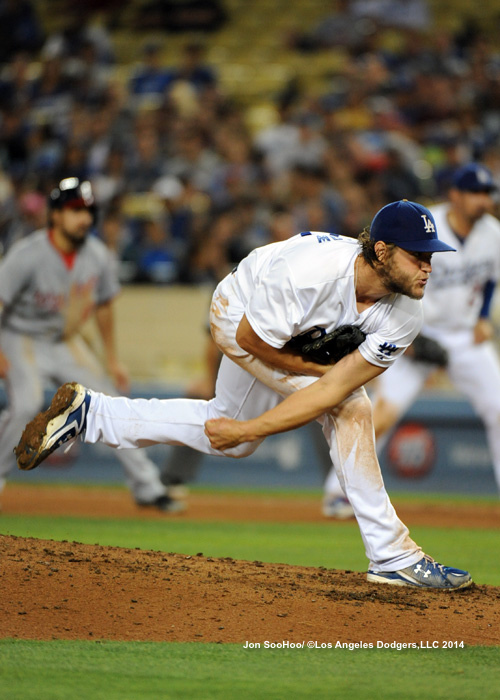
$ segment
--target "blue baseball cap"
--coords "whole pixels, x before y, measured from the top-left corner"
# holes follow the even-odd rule
[[[477,192],[485,192],[489,193],[497,189],[492,173],[487,167],[481,164],[471,163],[462,167],[456,171],[453,177],[452,182],[453,187],[462,191]]]
[[[375,216],[370,227],[370,238],[375,241],[381,241],[393,244],[406,250],[417,252],[433,252],[456,251],[450,246],[437,238],[435,221],[432,214],[427,208],[420,204],[406,200],[402,200],[385,205]]]

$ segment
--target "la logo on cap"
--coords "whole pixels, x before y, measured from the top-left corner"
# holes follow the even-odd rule
[[[453,247],[438,238],[434,219],[431,211],[421,204],[405,199],[390,203],[377,212],[370,226],[370,236],[372,240],[393,244],[401,248],[414,252],[427,252],[432,253],[436,252],[455,251]]]
[[[491,181],[491,176],[488,170],[485,168],[478,167],[477,172],[476,171],[478,181],[482,184],[486,185],[490,185]]]
[[[422,214],[421,216],[422,220],[423,218],[425,231],[428,233],[435,233],[436,230],[433,222],[429,218],[426,214]]]

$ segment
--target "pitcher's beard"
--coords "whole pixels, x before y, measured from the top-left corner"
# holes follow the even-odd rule
[[[424,289],[422,286],[419,293],[414,290],[414,280],[410,280],[407,276],[401,273],[395,273],[393,265],[389,262],[386,266],[379,268],[377,272],[382,282],[389,293],[401,294],[413,299],[421,299],[424,293]]]

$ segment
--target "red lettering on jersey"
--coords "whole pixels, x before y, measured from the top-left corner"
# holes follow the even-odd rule
[[[35,293],[34,298],[35,304],[40,308],[46,311],[56,312],[60,311],[63,307],[65,303],[65,296],[60,294],[48,292],[49,293],[44,293],[38,290]]]

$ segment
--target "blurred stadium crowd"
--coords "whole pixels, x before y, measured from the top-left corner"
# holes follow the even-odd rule
[[[92,180],[99,205],[99,234],[115,252],[122,282],[213,284],[253,247],[309,229],[357,235],[382,205],[404,197],[427,204],[443,198],[455,167],[472,159],[486,163],[500,182],[500,53],[494,40],[500,15],[485,24],[465,14],[452,32],[433,23],[434,4],[421,0],[350,0],[324,3],[323,17],[298,30],[292,23],[275,29],[274,40],[288,57],[296,55],[311,66],[311,81],[297,78],[289,68],[279,89],[271,90],[258,105],[232,92],[220,77],[221,65],[211,60],[221,27],[230,28],[240,1],[190,0],[186,2],[91,0],[82,3],[46,0],[61,15],[57,32],[42,18],[41,5],[33,0],[0,0],[0,244],[3,253],[16,240],[46,223],[46,196],[59,179],[72,175]],[[123,26],[124,10],[137,38],[128,51],[129,61],[116,54],[115,32]],[[183,40],[175,62],[165,62],[164,45],[174,33]],[[321,89],[310,89],[318,56],[323,58]],[[267,20],[261,16],[262,33]],[[267,71],[265,60],[258,70]]]

